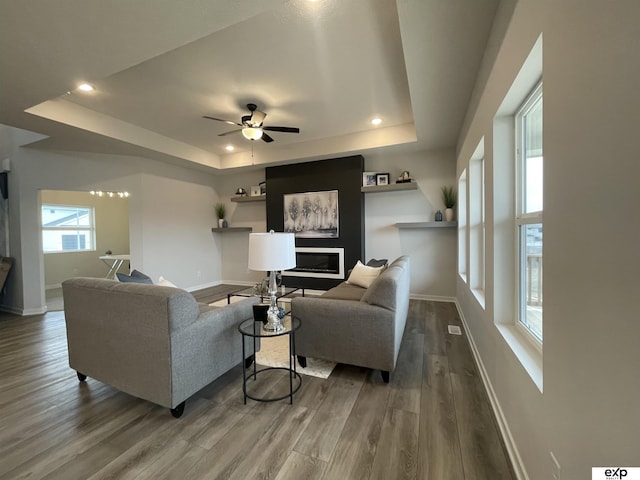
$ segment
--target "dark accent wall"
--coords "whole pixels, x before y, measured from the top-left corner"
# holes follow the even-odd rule
[[[267,195],[266,199],[267,215],[267,230],[284,231],[283,195],[291,193],[298,193],[333,190],[338,190],[339,228],[339,238],[296,238],[296,247],[341,247],[345,249],[345,274],[364,255],[364,195],[360,190],[365,159],[360,155],[320,161],[266,168]],[[288,286],[316,289],[329,289],[344,280],[297,277],[286,276],[283,282]]]

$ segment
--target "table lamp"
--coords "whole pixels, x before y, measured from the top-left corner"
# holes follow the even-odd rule
[[[267,323],[263,328],[269,331],[277,332],[282,331],[284,327],[278,315],[279,311],[276,302],[277,287],[276,282],[276,272],[296,267],[295,238],[293,233],[277,233],[272,230],[268,233],[250,233],[249,240],[248,268],[252,270],[269,272],[269,283],[268,294],[270,298],[270,305],[267,315]]]

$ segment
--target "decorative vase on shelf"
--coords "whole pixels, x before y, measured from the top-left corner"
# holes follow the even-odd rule
[[[446,222],[450,222],[453,221],[454,217],[454,212],[452,208],[446,208],[444,213]]]
[[[439,222],[443,220],[443,215],[441,211],[439,210],[437,210],[435,214],[435,221],[438,222]]]
[[[228,222],[225,218],[224,220],[223,218],[221,228],[228,228],[229,226]]]
[[[220,228],[224,228],[223,222],[224,224],[225,220],[221,218],[219,219],[218,220],[218,227]]]

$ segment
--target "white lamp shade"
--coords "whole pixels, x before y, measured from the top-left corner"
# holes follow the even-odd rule
[[[262,136],[264,131],[260,128],[248,127],[246,127],[242,129],[242,133],[245,138],[249,140],[259,140]]]
[[[295,237],[293,233],[276,233],[272,231],[269,233],[252,233],[249,237],[249,251],[248,268],[257,271],[276,271],[289,269],[296,267]]]

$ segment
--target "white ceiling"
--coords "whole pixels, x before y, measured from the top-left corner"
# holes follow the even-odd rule
[[[457,140],[499,0],[182,0],[27,0],[0,0],[0,123],[40,133],[48,137],[31,145],[36,148],[136,155],[215,171],[352,154],[392,145],[415,149],[453,148]],[[264,125],[299,126],[300,134],[269,132],[275,142],[250,142],[237,133],[222,137],[217,135],[235,129],[231,125],[201,118],[207,115],[239,122],[250,101],[267,114]],[[89,81],[97,90],[87,95],[75,89],[81,81]],[[369,121],[379,115],[384,123],[374,128]],[[223,148],[231,143],[237,149],[231,154]]]

